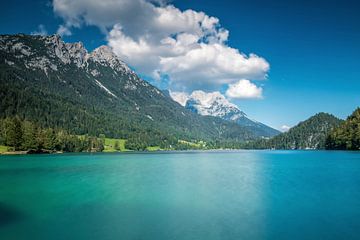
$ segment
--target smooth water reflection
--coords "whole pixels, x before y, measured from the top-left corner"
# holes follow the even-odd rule
[[[227,152],[196,152],[133,154],[81,154],[10,156],[0,156],[0,239],[259,239],[360,239],[360,155],[352,152],[262,151],[245,151]]]

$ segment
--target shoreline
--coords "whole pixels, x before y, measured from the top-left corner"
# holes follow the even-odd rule
[[[0,152],[0,155],[24,155],[29,153],[26,151],[8,151],[6,152]]]
[[[24,155],[41,154],[61,154],[65,152],[60,151],[56,151],[42,150],[38,151],[32,150],[28,150],[26,151],[12,151],[0,152],[0,156],[3,155]]]
[[[127,153],[161,153],[184,152],[182,153],[191,152],[214,152],[235,151],[233,152],[240,151],[304,151],[308,152],[315,151],[326,151],[330,152],[334,150],[318,149],[200,149],[190,149],[186,150],[166,150],[144,151],[119,151],[109,152],[105,151],[101,152],[73,152],[51,151],[16,151],[0,152],[0,156],[5,155],[9,156],[10,155],[29,155],[38,154],[42,155],[47,154],[67,154],[67,153],[71,154],[78,153],[107,154],[112,154],[116,153],[120,154]],[[335,150],[336,151],[348,151],[346,150]]]

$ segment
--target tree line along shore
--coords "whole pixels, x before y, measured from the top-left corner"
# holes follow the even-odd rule
[[[40,125],[27,120],[23,120],[18,117],[9,117],[4,119],[0,119],[0,154],[17,154],[40,153],[52,153],[75,152],[114,152],[137,151],[177,150],[196,149],[202,149],[205,147],[203,142],[195,143],[189,142],[182,140],[174,143],[169,147],[167,142],[163,146],[156,141],[152,142],[140,136],[126,140],[122,139],[107,138],[104,134],[99,134],[99,136],[77,135],[69,133],[69,131],[57,128],[41,127]]]
[[[72,134],[66,130],[58,128],[43,127],[37,124],[27,120],[23,120],[18,117],[11,117],[0,119],[0,153],[4,154],[47,153],[74,152],[95,152],[140,151],[175,150],[185,150],[232,149],[308,149],[306,140],[310,135],[312,139],[317,129],[324,129],[323,123],[329,124],[334,126],[317,135],[318,139],[314,149],[343,150],[360,150],[360,108],[358,108],[344,121],[342,120],[337,122],[332,115],[322,114],[318,114],[306,121],[300,123],[288,132],[281,134],[270,139],[262,139],[254,141],[242,142],[223,142],[216,140],[212,142],[179,140],[175,138],[169,141],[169,137],[160,142],[157,138],[152,138],[147,134],[141,135],[137,135],[128,139],[118,139],[108,138],[103,134],[99,134],[99,136],[79,135]]]

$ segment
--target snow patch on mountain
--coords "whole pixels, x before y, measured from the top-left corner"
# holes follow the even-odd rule
[[[246,116],[246,114],[239,109],[236,105],[230,102],[219,92],[206,93],[205,91],[197,90],[188,95],[186,93],[178,92],[170,92],[170,96],[176,101],[186,108],[201,115],[209,116],[213,116],[222,118],[226,120],[230,120],[235,121],[239,118]]]
[[[170,96],[176,101],[189,110],[193,112],[197,113],[201,115],[218,117],[225,120],[235,122],[240,125],[250,127],[255,130],[259,132],[264,137],[269,137],[278,134],[278,131],[263,124],[255,120],[249,118],[244,112],[240,110],[238,106],[230,102],[219,92],[213,92],[209,93],[199,90],[195,91],[189,95],[185,93],[179,92],[173,92],[169,91]]]
[[[119,98],[114,94],[100,82],[99,81],[95,79],[95,83],[101,88],[107,92],[107,93],[116,98]]]

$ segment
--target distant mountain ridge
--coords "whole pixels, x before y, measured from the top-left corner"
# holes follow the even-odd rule
[[[268,140],[261,140],[253,142],[248,145],[248,148],[273,149],[325,149],[326,145],[326,140],[328,136],[331,131],[339,126],[342,122],[344,121],[330,114],[326,113],[319,113],[315,115],[291,128],[289,131],[276,136]]]
[[[241,126],[251,129],[251,131],[256,132],[257,135],[265,138],[274,136],[280,133],[279,131],[257,121],[248,118],[246,114],[238,108],[238,106],[228,101],[221,93],[217,92],[208,93],[201,91],[194,91],[187,99],[185,102],[185,108],[195,113],[205,116],[212,116],[220,118],[227,121],[234,122]]]

